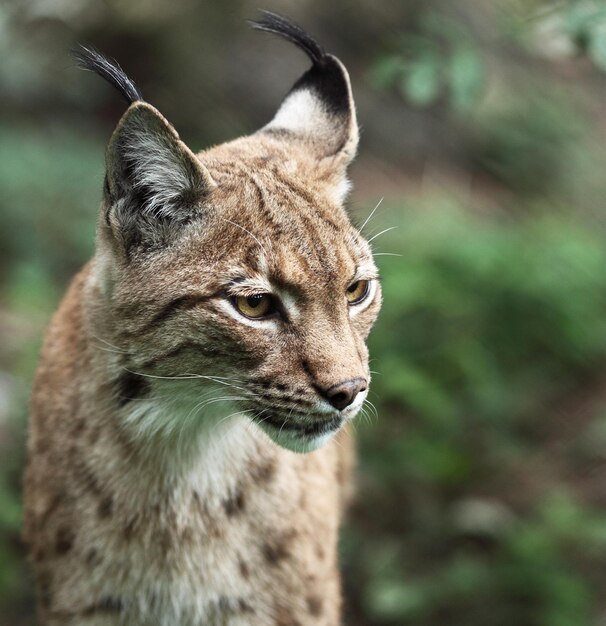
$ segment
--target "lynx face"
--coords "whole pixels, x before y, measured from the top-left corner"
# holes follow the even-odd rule
[[[116,396],[130,416],[151,426],[146,432],[181,429],[170,421],[185,420],[194,427],[208,418],[200,408],[217,393],[232,405],[230,411],[219,401],[224,416],[240,411],[267,433],[276,443],[294,451],[316,450],[358,413],[367,395],[370,376],[365,341],[380,308],[381,294],[377,270],[368,244],[351,224],[341,204],[347,187],[346,169],[356,150],[358,134],[348,76],[343,66],[302,32],[289,30],[273,19],[257,26],[285,36],[308,53],[314,65],[292,88],[273,120],[258,133],[194,155],[158,111],[143,101],[133,84],[114,67],[109,73],[106,59],[85,50],[82,63],[114,82],[133,103],[120,122],[108,147],[105,197],[99,222],[96,275],[103,306],[97,308],[95,327],[104,329],[104,340],[120,349],[116,361]],[[150,406],[176,394],[187,398],[186,416],[164,412],[149,420]],[[136,400],[146,400],[145,407],[132,409]],[[187,381],[187,387],[170,385],[177,380]]]

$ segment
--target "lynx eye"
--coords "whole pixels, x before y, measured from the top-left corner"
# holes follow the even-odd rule
[[[369,292],[370,285],[370,281],[366,280],[358,280],[353,283],[347,288],[346,293],[346,297],[349,304],[352,305],[356,304],[360,302],[366,298]]]
[[[248,296],[234,296],[232,300],[234,306],[243,316],[253,319],[259,319],[268,316],[276,310],[274,300],[271,294],[265,293],[261,293]]]

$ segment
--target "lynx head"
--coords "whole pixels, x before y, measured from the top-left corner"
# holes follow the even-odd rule
[[[105,340],[120,348],[115,374],[117,402],[127,406],[134,397],[166,396],[174,387],[157,388],[169,378],[187,378],[189,392],[202,407],[205,385],[220,386],[236,409],[258,424],[277,444],[302,452],[318,448],[358,413],[366,397],[370,378],[365,341],[381,304],[380,286],[370,247],[349,220],[342,204],[348,188],[346,170],[356,151],[358,132],[348,73],[338,59],[326,53],[311,37],[285,18],[267,12],[253,27],[280,35],[306,52],[313,64],[288,93],[273,119],[258,132],[194,155],[165,118],[143,98],[121,69],[93,50],[80,49],[80,64],[109,80],[131,103],[111,138],[107,152],[105,191],[98,228],[94,320]],[[175,432],[179,418],[165,411],[153,430]],[[188,422],[204,421],[206,413],[188,411]]]

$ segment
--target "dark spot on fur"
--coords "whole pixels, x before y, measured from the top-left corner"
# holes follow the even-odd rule
[[[326,555],[326,552],[324,547],[321,543],[317,543],[315,547],[315,549],[316,557],[320,560],[324,560]]]
[[[307,607],[309,612],[311,616],[317,617],[321,616],[323,612],[323,604],[322,599],[315,595],[307,596],[306,602],[307,600]]]
[[[276,463],[274,458],[269,458],[260,463],[252,465],[250,469],[251,476],[254,481],[260,483],[267,483],[274,477],[276,470]]]
[[[113,510],[113,499],[110,494],[102,499],[99,505],[98,509],[98,513],[100,518],[105,519],[111,517]]]
[[[48,554],[46,546],[42,545],[40,545],[36,547],[36,548],[33,552],[33,560],[39,562],[44,560],[47,558]]]
[[[244,579],[248,580],[250,577],[250,569],[246,562],[241,558],[240,558],[238,562],[240,574]]]
[[[297,533],[293,530],[291,530],[274,539],[264,542],[262,546],[262,553],[268,564],[276,566],[291,556],[290,546]]]
[[[82,417],[75,419],[71,432],[74,437],[79,437],[82,433],[85,427],[86,422],[85,421]]]
[[[276,387],[277,390],[282,391],[286,391],[288,388],[288,386],[282,383],[276,383],[275,387]]]
[[[55,542],[55,553],[59,556],[65,555],[72,549],[74,540],[74,534],[69,528],[65,527],[60,527],[56,533]]]
[[[303,359],[301,362],[301,366],[304,372],[309,376],[312,381],[314,381],[314,377],[309,363],[307,360]]]
[[[270,564],[275,565],[284,559],[289,556],[289,552],[286,547],[286,546],[280,543],[271,543],[267,542],[263,544],[262,549],[265,560]]]
[[[108,597],[104,597],[97,603],[84,609],[81,613],[82,616],[89,616],[99,612],[121,612],[123,608],[123,602],[120,598]]]
[[[242,598],[238,599],[238,611],[242,613],[252,613],[253,611],[252,605]]]
[[[245,507],[245,500],[244,495],[241,489],[237,489],[237,491],[229,498],[223,502],[223,506],[226,513],[229,518],[242,513]]]
[[[125,406],[131,401],[144,398],[149,394],[151,386],[148,380],[138,374],[131,372],[126,372],[117,380],[117,393],[119,406]]]
[[[252,605],[243,598],[230,598],[226,596],[221,596],[218,601],[218,606],[221,613],[253,613]]]

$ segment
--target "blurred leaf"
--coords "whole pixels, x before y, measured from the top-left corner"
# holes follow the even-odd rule
[[[606,19],[606,8],[599,3],[592,0],[581,0],[581,1],[569,3],[569,7],[564,12],[564,22],[566,30],[584,52],[585,47],[591,38],[591,32],[594,27],[602,22]]]
[[[30,313],[34,311],[38,311],[45,315],[58,300],[58,295],[47,270],[33,262],[20,264],[14,267],[8,280],[5,291],[8,304],[13,311]]]
[[[425,595],[419,585],[411,581],[379,580],[373,585],[367,590],[367,603],[370,614],[377,619],[395,620],[409,618],[419,611],[425,605]]]
[[[457,111],[466,111],[476,102],[481,90],[484,80],[484,69],[479,56],[473,48],[466,46],[459,46],[454,51],[450,59],[450,66],[448,72],[449,81],[452,95],[453,105]]]
[[[403,61],[399,55],[389,55],[378,60],[373,66],[370,77],[372,85],[376,88],[386,88],[391,86],[400,77],[404,70],[404,65]]]
[[[426,55],[417,60],[413,61],[408,64],[407,71],[402,83],[402,90],[405,96],[413,105],[421,107],[426,106],[435,101],[439,94],[441,85],[441,73],[438,59],[433,55]]]

